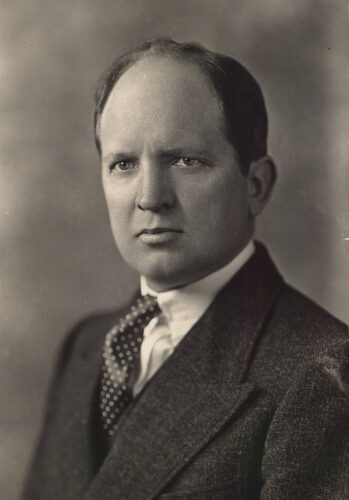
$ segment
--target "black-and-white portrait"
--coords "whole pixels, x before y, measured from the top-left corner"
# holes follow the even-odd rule
[[[5,500],[40,500],[265,499],[344,499],[349,497],[349,404],[348,271],[347,84],[347,15],[345,2],[320,0],[202,1],[119,0],[44,2],[2,2],[1,234],[0,445],[0,497]]]

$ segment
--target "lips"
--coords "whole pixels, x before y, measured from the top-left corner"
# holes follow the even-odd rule
[[[168,244],[176,240],[180,235],[183,231],[176,228],[166,227],[157,227],[155,228],[144,228],[138,233],[138,237],[142,243],[151,246],[161,245]]]
[[[155,228],[146,228],[141,230],[138,234],[138,236],[144,234],[157,234],[171,232],[177,233],[181,233],[182,231],[178,229],[166,227],[157,227]]]

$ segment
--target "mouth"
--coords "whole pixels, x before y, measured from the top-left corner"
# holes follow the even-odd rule
[[[151,245],[156,245],[166,243],[172,241],[178,237],[183,231],[179,229],[166,227],[157,227],[155,228],[145,228],[140,231],[137,235],[142,242]]]
[[[153,228],[145,228],[141,230],[138,234],[138,235],[145,234],[158,234],[166,232],[173,232],[178,233],[182,232],[181,230],[173,228],[167,227],[157,227]]]

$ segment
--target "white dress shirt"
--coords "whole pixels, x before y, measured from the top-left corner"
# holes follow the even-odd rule
[[[227,265],[200,280],[180,288],[158,293],[151,289],[142,275],[141,278],[141,295],[149,294],[157,297],[159,306],[162,313],[151,320],[144,330],[144,336],[140,353],[140,370],[138,378],[133,388],[133,395],[136,396],[143,388],[174,350],[178,344],[205,312],[217,294],[224,286],[230,280],[252,255],[254,251],[254,244],[252,239],[238,255],[231,260]]]

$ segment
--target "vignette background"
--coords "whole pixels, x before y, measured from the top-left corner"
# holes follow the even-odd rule
[[[198,41],[212,49],[233,56],[247,66],[260,83],[265,95],[270,120],[269,149],[279,168],[278,184],[271,202],[258,224],[258,237],[266,243],[285,278],[336,316],[347,322],[348,270],[348,179],[345,172],[348,128],[346,124],[348,73],[345,67],[347,52],[347,2],[339,0],[102,0],[62,0],[58,2],[43,0],[3,0],[1,4],[0,65],[1,118],[0,127],[0,236],[1,240],[0,281],[1,331],[0,342],[0,495],[3,500],[17,500],[43,415],[45,397],[58,347],[69,328],[85,314],[121,305],[137,284],[137,278],[122,262],[112,240],[101,186],[99,164],[93,141],[92,119],[94,86],[99,76],[118,54],[145,39],[158,35],[170,36],[179,41]]]

